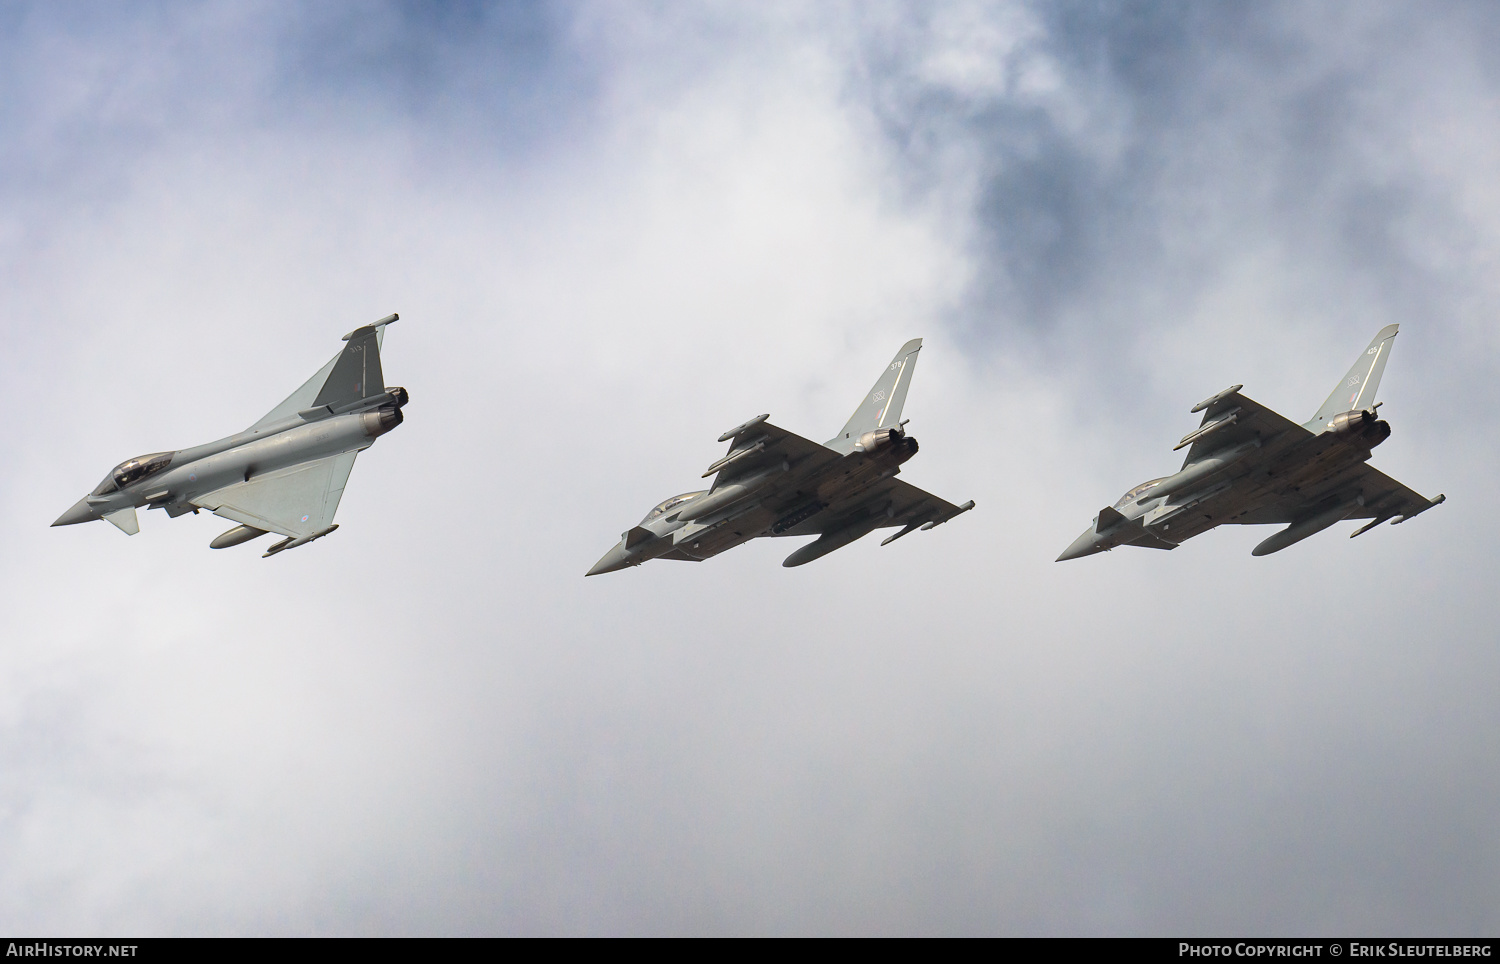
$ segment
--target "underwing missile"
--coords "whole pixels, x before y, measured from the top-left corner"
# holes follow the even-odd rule
[[[1183,439],[1172,450],[1177,451],[1213,434],[1237,424],[1243,409],[1235,408],[1224,414],[1219,418],[1200,427],[1182,438]]]
[[[898,539],[903,537],[921,528],[924,520],[920,519],[908,524],[896,533],[888,537],[881,542],[882,547],[890,544]]]
[[[274,544],[263,554],[263,558],[268,557],[288,549],[298,547],[316,540],[325,536],[336,530],[339,526],[335,524],[312,534],[296,538],[288,538],[278,543]]]

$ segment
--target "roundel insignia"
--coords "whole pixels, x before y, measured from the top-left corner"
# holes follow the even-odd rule
[[[307,515],[303,515],[305,516],[302,516],[300,521],[304,523],[305,523],[309,521],[309,516]]]

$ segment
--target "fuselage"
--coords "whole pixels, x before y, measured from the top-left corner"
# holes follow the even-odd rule
[[[684,493],[661,502],[589,571],[589,576],[614,571],[670,554],[672,558],[702,561],[759,536],[812,534],[815,524],[846,513],[853,532],[865,518],[884,512],[886,507],[864,505],[861,498],[871,486],[900,472],[900,466],[918,451],[915,439],[902,435],[889,445],[870,452],[854,451],[834,460],[810,466],[787,461],[718,489]]]
[[[1152,480],[1132,488],[1086,530],[1059,557],[1060,562],[1129,544],[1169,548],[1223,524],[1260,524],[1286,521],[1257,515],[1264,505],[1290,494],[1303,500],[1310,510],[1327,503],[1354,505],[1361,493],[1349,488],[1361,465],[1371,458],[1372,449],[1389,435],[1388,423],[1371,419],[1367,430],[1346,435],[1330,432],[1269,437],[1215,451],[1187,465],[1175,475]]]
[[[53,524],[66,525],[89,521],[129,508],[165,507],[172,516],[196,510],[190,501],[203,494],[283,468],[345,452],[362,450],[372,445],[375,439],[395,428],[402,420],[399,405],[392,405],[308,421],[299,415],[191,448],[127,461],[111,473],[90,495],[84,497]],[[148,458],[165,462],[161,467],[120,485],[127,465]]]

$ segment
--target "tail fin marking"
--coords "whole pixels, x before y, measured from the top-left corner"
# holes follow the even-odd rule
[[[1346,412],[1373,409],[1377,390],[1390,354],[1392,343],[1399,329],[1398,325],[1392,324],[1380,330],[1315,415],[1303,426],[1316,433],[1322,431],[1335,416]]]
[[[356,331],[345,346],[311,408],[315,408],[327,405],[332,407],[382,393],[384,385],[376,333],[373,327]]]
[[[843,453],[851,452],[863,433],[898,424],[916,363],[916,357],[922,346],[922,339],[918,338],[908,342],[900,349],[847,423],[837,436],[825,443],[827,447]]]

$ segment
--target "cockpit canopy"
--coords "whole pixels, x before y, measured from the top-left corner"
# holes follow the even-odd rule
[[[109,474],[91,494],[95,496],[125,488],[165,469],[170,465],[175,452],[162,452],[149,454],[133,458],[121,463]]]
[[[1120,509],[1129,504],[1142,498],[1148,490],[1165,480],[1166,476],[1148,481],[1134,487],[1127,492],[1114,504],[1113,508]]]
[[[696,498],[706,493],[706,489],[678,495],[664,501],[651,510],[641,523],[643,525],[652,521]]]

